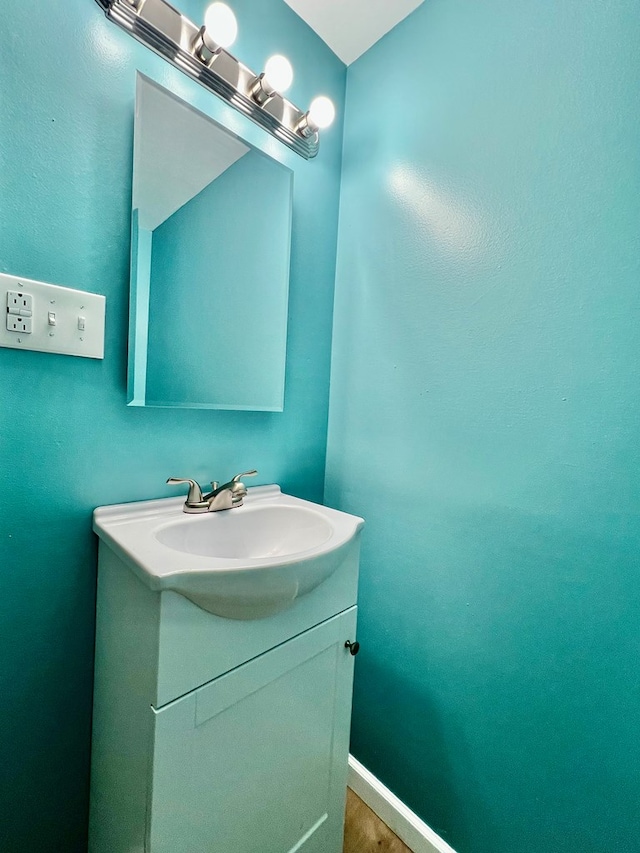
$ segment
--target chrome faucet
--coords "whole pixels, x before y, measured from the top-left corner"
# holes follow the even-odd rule
[[[257,475],[258,471],[254,469],[249,471],[235,475],[230,481],[220,486],[215,481],[211,483],[212,490],[209,494],[204,496],[203,500],[208,503],[208,511],[212,512],[231,508],[243,505],[243,500],[247,493],[247,489],[241,479],[244,477],[251,477]]]
[[[183,508],[183,512],[194,514],[199,513],[220,511],[242,506],[247,490],[241,478],[254,476],[258,473],[256,469],[235,475],[230,481],[222,485],[215,481],[211,483],[212,491],[204,496],[198,481],[187,478],[169,478],[166,483],[173,485],[184,483],[189,483],[189,491]]]

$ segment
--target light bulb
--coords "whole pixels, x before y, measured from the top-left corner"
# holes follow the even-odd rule
[[[234,14],[230,7],[221,2],[214,2],[205,11],[203,39],[208,49],[215,52],[220,48],[229,48],[234,42],[237,35],[237,22]]]
[[[267,86],[276,92],[282,93],[290,87],[293,79],[293,70],[291,65],[287,58],[277,54],[270,57],[265,65],[264,78]]]
[[[325,96],[319,96],[314,99],[311,104],[308,113],[308,118],[310,123],[321,129],[325,128],[331,125],[335,117],[335,109],[331,100]]]

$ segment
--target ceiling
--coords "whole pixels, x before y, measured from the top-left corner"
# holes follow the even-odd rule
[[[372,45],[421,4],[424,0],[284,0],[321,37],[340,59],[348,65],[369,49]]]

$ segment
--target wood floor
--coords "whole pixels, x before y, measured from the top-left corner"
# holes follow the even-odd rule
[[[411,853],[410,849],[401,841],[351,789],[347,789],[347,803],[345,825],[344,853]]]

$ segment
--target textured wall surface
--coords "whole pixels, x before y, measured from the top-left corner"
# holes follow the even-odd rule
[[[109,23],[92,0],[54,0],[36,5],[9,0],[3,4],[0,68],[0,270],[107,295],[106,360],[98,361],[0,349],[2,463],[0,469],[0,670],[2,749],[0,784],[0,848],[3,853],[74,853],[85,850],[92,674],[96,548],[90,514],[96,505],[167,495],[166,476],[222,477],[256,466],[260,482],[278,482],[289,491],[313,499],[322,498],[342,123],[323,134],[322,154],[308,164]],[[285,406],[283,414],[126,408],[125,400],[133,117],[137,68],[294,169],[292,265]],[[260,68],[271,53],[285,51],[297,70],[291,98],[303,105],[324,89],[343,115],[345,68],[281,0],[233,0],[240,27],[236,53],[253,68]],[[194,19],[201,19],[206,1],[181,0],[180,7]]]
[[[638,141],[640,74],[640,19],[637,1],[429,0],[349,69],[340,228],[326,501],[366,516],[360,586],[359,640],[352,746],[356,756],[462,853],[581,853],[637,851],[640,831],[640,691],[637,672],[640,643],[640,381],[638,373],[640,309],[640,152]]]

